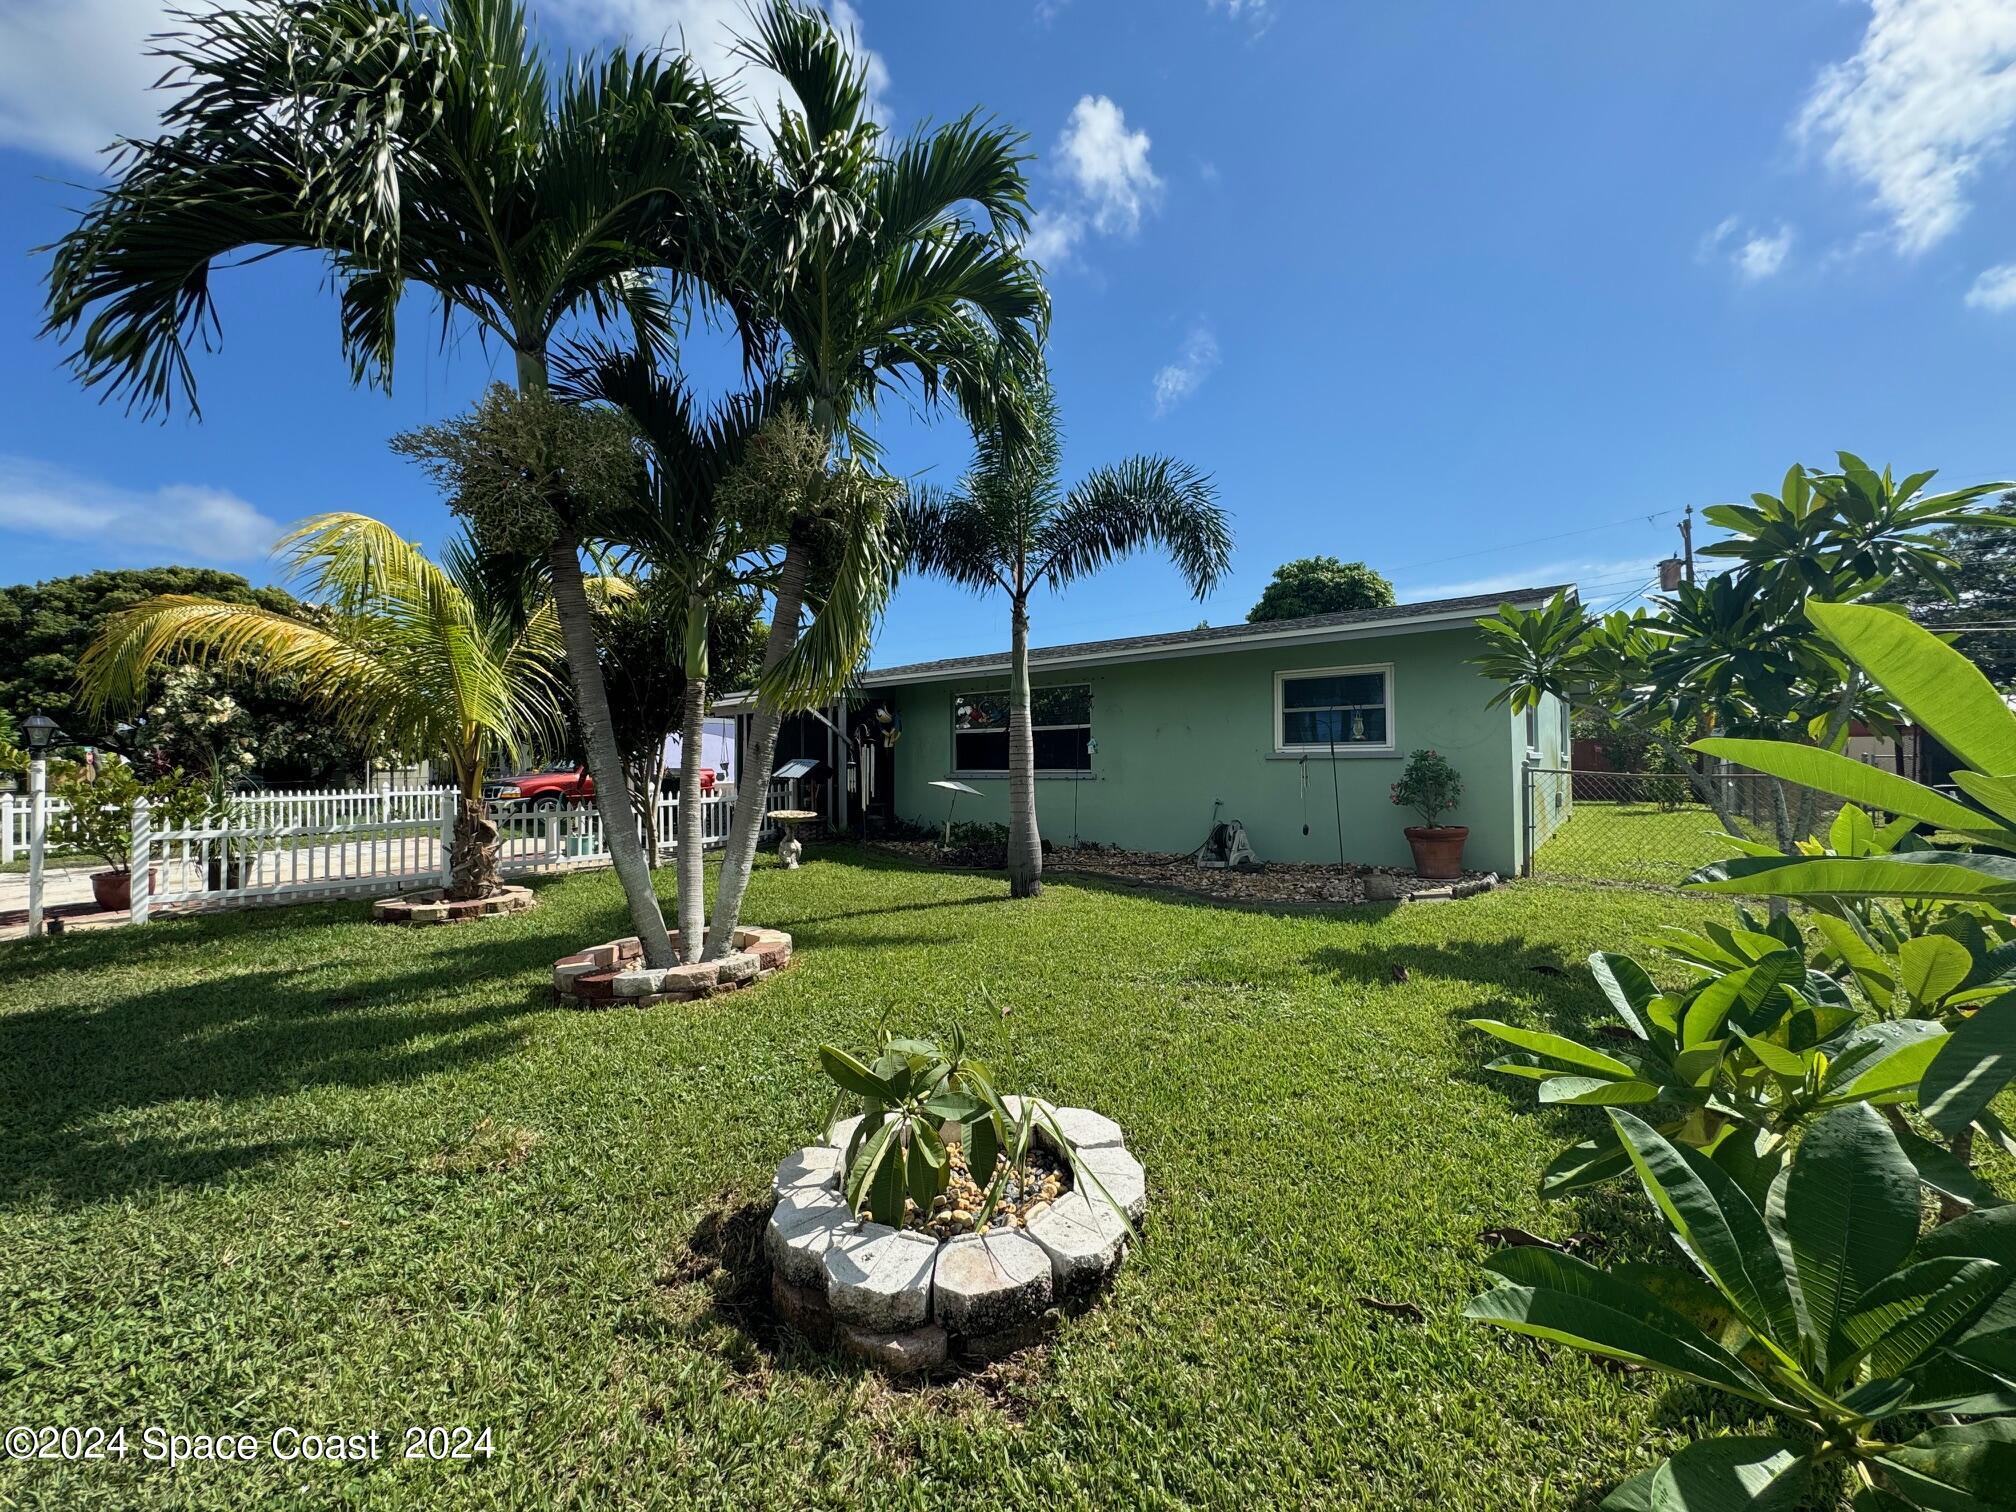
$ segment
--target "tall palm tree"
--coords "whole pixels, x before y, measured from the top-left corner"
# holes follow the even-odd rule
[[[1200,599],[1223,578],[1230,565],[1230,532],[1210,479],[1183,463],[1161,456],[1138,456],[1090,472],[1067,492],[1059,482],[1060,454],[1055,401],[1047,387],[1037,385],[1031,394],[1032,434],[1021,442],[985,430],[978,436],[976,463],[955,493],[916,489],[903,505],[901,532],[910,564],[978,592],[1004,591],[1009,597],[1011,625],[1008,763],[1010,807],[1008,870],[1012,896],[1033,896],[1041,890],[1042,853],[1036,810],[1029,664],[1029,598],[1040,585],[1056,592],[1114,560],[1154,545],[1167,553]]]
[[[948,397],[976,424],[998,416],[1007,373],[1035,365],[1049,310],[1039,271],[1018,249],[1029,216],[1022,137],[971,115],[893,142],[867,109],[866,65],[821,11],[773,0],[742,47],[745,58],[783,78],[791,97],[777,110],[755,238],[772,273],[764,304],[786,346],[779,387],[823,444],[838,487],[803,491],[809,505],[787,520],[758,697],[706,948],[710,958],[729,948],[754,857],[779,727],[786,712],[839,690],[860,659],[895,564],[876,490],[855,486],[877,456],[865,417],[891,390],[906,390],[929,407]],[[831,583],[801,636],[808,570],[820,542],[837,539]]]
[[[512,352],[519,389],[543,394],[554,333],[570,320],[621,321],[646,349],[670,353],[681,297],[704,286],[746,313],[737,258],[747,244],[734,219],[755,175],[736,112],[682,57],[615,52],[550,75],[518,0],[440,0],[432,20],[410,0],[251,0],[179,16],[181,30],[159,40],[173,94],[159,137],[120,143],[113,182],[54,248],[45,331],[74,341],[72,364],[80,379],[151,413],[196,400],[190,348],[216,332],[212,270],[234,258],[296,249],[325,255],[340,294],[341,340],[356,381],[391,385],[397,308],[410,285],[430,292],[440,305],[444,340],[459,316]],[[645,853],[630,821],[580,560],[587,523],[556,493],[547,560],[605,830],[648,964],[673,964]],[[745,340],[760,346],[760,322],[742,319]]]
[[[152,671],[163,662],[197,662],[286,677],[340,726],[365,739],[444,760],[459,791],[452,849],[451,899],[479,898],[496,890],[495,826],[483,800],[484,777],[499,759],[515,762],[523,749],[560,738],[563,645],[552,597],[502,573],[458,539],[439,566],[381,522],[359,513],[332,513],[309,518],[283,537],[277,548],[327,614],[327,620],[181,594],[158,597],[113,615],[79,662],[79,681],[89,702],[101,709],[141,700]]]

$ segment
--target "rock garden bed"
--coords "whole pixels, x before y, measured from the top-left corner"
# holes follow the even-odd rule
[[[777,1202],[765,1234],[774,1301],[783,1319],[816,1341],[829,1341],[897,1375],[933,1370],[953,1359],[978,1364],[1039,1341],[1059,1306],[1087,1298],[1116,1272],[1127,1250],[1128,1221],[1138,1222],[1146,1212],[1145,1176],[1117,1124],[1089,1109],[1055,1108],[1051,1115],[1105,1195],[1075,1189],[1041,1125],[1036,1139],[1046,1147],[1030,1164],[1031,1179],[983,1233],[973,1231],[971,1210],[938,1205],[928,1214],[913,1209],[904,1228],[874,1223],[851,1213],[841,1191],[842,1157],[859,1119],[842,1120],[823,1143],[795,1151],[778,1166],[772,1185]],[[968,1195],[955,1181],[946,1198],[956,1200]],[[1019,1099],[1002,1101],[1019,1117]]]
[[[1468,872],[1456,880],[1423,878],[1408,870],[1353,864],[1263,862],[1252,868],[1205,869],[1187,855],[1140,852],[1095,845],[1045,851],[1045,875],[1085,874],[1124,883],[1231,901],[1318,904],[1425,901],[1467,897],[1501,885],[1495,872]],[[998,847],[970,846],[947,848],[931,841],[883,841],[878,847],[922,864],[993,869],[1005,865],[1005,855]]]
[[[372,904],[372,920],[379,923],[416,926],[458,923],[479,918],[528,911],[536,905],[537,897],[530,889],[519,886],[505,886],[480,899],[448,900],[441,889],[437,889],[377,900]]]
[[[610,941],[561,958],[554,964],[553,987],[556,999],[564,1005],[586,1008],[645,1007],[706,998],[756,984],[790,965],[793,937],[780,930],[743,927],[733,933],[734,950],[712,961],[695,961],[663,969],[645,968],[641,943],[636,936]],[[683,953],[679,932],[672,931],[673,945]]]

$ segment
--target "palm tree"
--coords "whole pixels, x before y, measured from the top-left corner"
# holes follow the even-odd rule
[[[709,958],[729,949],[755,853],[779,727],[786,712],[837,692],[858,663],[895,567],[878,490],[862,485],[877,452],[862,420],[891,390],[907,390],[929,407],[948,397],[976,424],[997,418],[1008,373],[1035,365],[1049,309],[1038,270],[1018,249],[1029,216],[1021,136],[971,116],[892,142],[867,110],[866,67],[822,12],[772,0],[742,54],[785,80],[792,99],[779,107],[763,169],[770,179],[754,231],[773,280],[763,303],[787,346],[779,382],[783,396],[820,441],[835,486],[800,490],[805,506],[786,519],[764,668],[706,948]],[[811,625],[800,635],[808,572],[823,537],[834,563]]]
[[[299,617],[250,605],[176,594],[152,599],[112,616],[78,664],[86,700],[100,710],[141,700],[151,672],[163,662],[209,663],[290,679],[302,697],[359,738],[443,759],[460,793],[453,834],[451,899],[481,898],[496,890],[495,828],[483,799],[483,779],[499,758],[515,762],[525,747],[558,740],[562,724],[562,641],[553,599],[456,540],[438,566],[381,522],[354,512],[310,517],[282,538],[277,548],[327,615]]]
[[[1033,422],[1029,440],[1018,443],[990,430],[979,433],[975,465],[955,494],[916,489],[903,506],[901,531],[910,564],[978,592],[1004,591],[1009,597],[1011,624],[1008,766],[1010,793],[1008,868],[1012,896],[1032,896],[1040,891],[1042,856],[1036,809],[1028,645],[1030,595],[1041,585],[1055,592],[1121,557],[1153,545],[1166,551],[1198,598],[1204,596],[1230,569],[1230,533],[1210,479],[1187,465],[1161,456],[1138,456],[1091,472],[1067,492],[1059,483],[1060,455],[1055,402],[1047,387],[1037,386],[1029,396]]]
[[[705,927],[701,772],[699,755],[708,703],[714,607],[725,598],[770,584],[776,576],[770,550],[779,528],[759,509],[725,507],[723,485],[734,474],[769,415],[771,394],[737,395],[705,415],[697,413],[686,386],[664,375],[645,353],[585,345],[561,365],[557,391],[576,402],[610,404],[627,414],[646,444],[647,462],[634,507],[614,513],[603,529],[649,565],[655,592],[678,609],[677,650],[685,681],[680,727],[682,753],[676,844],[677,926],[684,951],[697,954]]]
[[[747,314],[736,257],[747,244],[734,222],[755,173],[735,111],[682,57],[614,52],[550,76],[518,0],[440,0],[435,21],[407,0],[254,0],[180,15],[181,30],[159,40],[174,95],[158,138],[120,143],[113,182],[54,248],[45,331],[75,341],[71,364],[81,380],[152,414],[196,399],[190,346],[209,342],[216,328],[212,270],[233,259],[295,249],[324,255],[340,294],[342,344],[356,380],[390,388],[397,307],[410,284],[433,293],[441,308],[444,340],[459,316],[512,352],[518,388],[532,395],[547,390],[549,343],[568,320],[622,321],[646,349],[669,353],[678,318],[675,297],[707,288]],[[562,492],[552,497],[547,561],[605,832],[649,965],[674,964],[648,863],[628,812],[579,556],[590,530]],[[741,319],[745,341],[760,346],[760,322]]]

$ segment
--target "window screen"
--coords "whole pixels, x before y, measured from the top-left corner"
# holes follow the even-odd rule
[[[1384,669],[1322,671],[1279,678],[1279,748],[1285,750],[1384,746],[1389,744],[1389,680]]]
[[[1091,692],[1088,684],[1035,687],[1031,694],[1031,727],[1037,772],[1070,772],[1090,769]],[[956,693],[953,702],[954,769],[969,772],[1000,772],[1008,768],[1009,701],[1006,689]]]

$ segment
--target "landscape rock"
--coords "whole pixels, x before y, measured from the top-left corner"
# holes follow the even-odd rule
[[[1010,1232],[983,1235],[969,1234],[946,1241],[939,1249],[933,1287],[935,1316],[943,1327],[959,1335],[996,1333],[1023,1325],[1041,1315],[1051,1301],[1053,1278],[1051,1259],[1042,1247],[1022,1233]]]
[[[833,1245],[858,1238],[856,1222],[837,1192],[816,1190],[796,1192],[778,1202],[765,1232],[765,1250],[777,1275],[791,1285],[824,1291],[824,1259]]]
[[[1363,877],[1361,885],[1364,899],[1368,901],[1394,901],[1404,897],[1404,890],[1398,879],[1388,873],[1372,872]]]
[[[1056,1106],[1039,1100],[1039,1108],[1046,1110],[1064,1137],[1079,1150],[1124,1145],[1124,1135],[1119,1125],[1111,1119],[1089,1109]],[[1022,1115],[1022,1098],[1007,1095],[1002,1102],[1012,1121],[1018,1121]],[[1047,1143],[1048,1125],[1040,1115],[1036,1124],[1037,1137]]]
[[[1139,1223],[1147,1209],[1145,1173],[1139,1161],[1123,1147],[1098,1147],[1081,1150],[1079,1164],[1104,1187],[1106,1195],[1126,1213],[1128,1218]],[[1078,1183],[1085,1198],[1096,1208],[1107,1208],[1106,1199],[1087,1181]]]
[[[780,1162],[773,1177],[773,1194],[780,1202],[798,1192],[838,1192],[842,1152],[828,1145],[806,1146],[795,1151]]]
[[[723,955],[714,964],[718,971],[719,979],[722,984],[738,984],[753,979],[761,968],[761,963],[755,954],[743,951]]]
[[[844,1348],[893,1374],[915,1374],[941,1366],[946,1360],[949,1340],[945,1329],[934,1324],[898,1332],[874,1331],[851,1325],[842,1326],[838,1337]]]
[[[863,1223],[856,1241],[836,1241],[825,1250],[823,1265],[827,1302],[837,1320],[878,1333],[898,1333],[923,1325],[931,1315],[933,1273],[939,1246],[936,1240],[919,1232],[894,1230],[880,1224]]]
[[[649,996],[663,990],[666,974],[664,970],[635,968],[619,971],[613,979],[613,987],[618,998],[637,998]]]
[[[669,968],[660,973],[661,991],[703,996],[712,990],[718,977],[715,963],[694,962]]]
[[[826,1143],[836,1149],[844,1152],[861,1120],[859,1114],[838,1121],[833,1124],[827,1135]]]
[[[1024,1232],[1042,1248],[1051,1260],[1055,1292],[1065,1295],[1097,1284],[1117,1267],[1124,1252],[1126,1232],[1118,1217],[1104,1202],[1089,1202],[1081,1192],[1071,1191],[1029,1221]]]

